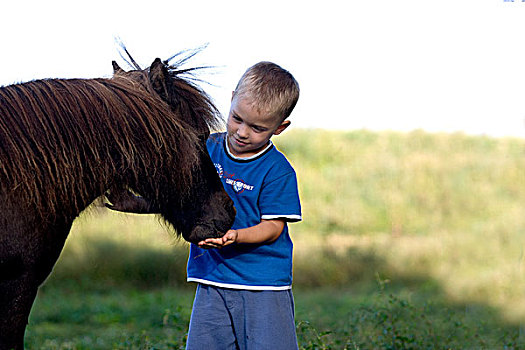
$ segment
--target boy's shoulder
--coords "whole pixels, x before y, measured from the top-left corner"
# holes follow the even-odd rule
[[[207,143],[209,144],[210,142],[215,143],[220,143],[223,141],[226,134],[226,132],[214,132],[216,133],[211,133],[208,138]]]
[[[221,133],[212,133],[208,138],[206,145],[208,152],[213,153],[217,152],[221,153],[225,151],[224,146],[224,142],[226,134],[227,133],[223,132]]]
[[[286,178],[296,178],[296,174],[294,169],[287,157],[273,144],[272,144],[271,148],[267,155],[260,160],[264,163],[263,169],[266,169],[265,182],[269,183]]]
[[[274,173],[295,173],[293,167],[287,157],[272,143],[271,143],[269,147],[257,155],[248,159],[239,159],[229,154],[224,145],[226,134],[224,131],[219,133],[214,133],[209,136],[207,143],[209,149],[213,149],[224,153],[224,157],[228,157],[235,163],[243,164],[247,166],[253,165],[257,167],[262,166],[268,168],[268,170]]]
[[[286,155],[275,146],[275,144],[272,144],[272,150],[271,159],[274,164],[272,164],[276,167],[282,167],[282,170],[287,171],[294,171],[293,167],[290,162]]]

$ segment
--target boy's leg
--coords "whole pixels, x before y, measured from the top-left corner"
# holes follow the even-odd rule
[[[221,350],[238,349],[235,337],[233,332],[231,320],[223,298],[219,290],[214,287],[198,284],[192,311],[186,347],[187,350]]]
[[[298,349],[294,318],[294,304],[292,290],[276,291],[253,291],[243,290],[237,291],[227,290],[225,296],[226,305],[228,305],[233,319],[233,326],[239,348],[248,350],[257,349],[285,350]]]

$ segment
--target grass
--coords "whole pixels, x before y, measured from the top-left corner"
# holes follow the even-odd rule
[[[459,134],[430,134],[419,131],[408,133],[373,133],[364,131],[340,133],[317,131],[314,138],[313,131],[302,130],[279,140],[281,149],[292,159],[300,175],[305,221],[294,230],[298,257],[311,255],[313,251],[325,250],[321,256],[334,255],[333,262],[340,258],[339,269],[331,283],[344,283],[356,278],[362,280],[364,276],[354,276],[352,271],[362,258],[381,262],[381,266],[373,265],[366,273],[370,281],[375,269],[382,268],[389,278],[411,274],[427,275],[439,281],[450,298],[456,301],[480,301],[501,309],[507,318],[518,321],[525,318],[525,306],[523,296],[525,285],[523,277],[525,237],[525,141],[520,139],[497,139],[480,136],[476,137]],[[305,275],[296,269],[297,279]],[[296,267],[303,265],[296,258]],[[342,263],[345,257],[350,264]],[[371,265],[366,260],[362,264]]]
[[[502,323],[497,311],[478,304],[453,305],[437,296],[436,285],[426,286],[424,291],[415,292],[400,286],[389,286],[388,281],[378,279],[378,287],[374,290],[343,288],[325,288],[310,290],[296,289],[296,317],[298,338],[302,349],[485,349],[522,348],[525,344],[519,328]],[[193,293],[193,289],[166,287],[149,289],[117,288],[103,288],[53,287],[49,286],[42,289],[36,304],[26,338],[27,349],[184,349]]]
[[[100,289],[83,290],[76,288],[51,288],[42,292],[35,307],[37,311],[32,317],[38,327],[34,329],[30,328],[26,337],[27,348],[42,349],[143,349],[160,348],[169,349],[183,347],[191,308],[192,294],[188,289],[174,291],[170,288],[147,290],[127,288],[123,289],[114,288]]]
[[[274,140],[292,161],[298,174],[305,221],[291,226],[295,246],[294,267],[294,288],[298,337],[302,349],[516,349],[525,347],[525,282],[523,277],[525,237],[525,140],[454,134],[432,134],[416,131],[411,133],[333,132],[314,130],[293,130]],[[177,240],[152,216],[120,215],[95,207],[82,216],[76,223],[54,272],[40,291],[31,316],[26,338],[27,349],[176,349],[184,347],[194,288],[185,284],[186,243]]]

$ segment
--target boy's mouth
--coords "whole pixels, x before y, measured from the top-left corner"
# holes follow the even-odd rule
[[[233,142],[239,146],[243,147],[247,145],[248,145],[248,143],[240,140],[234,137],[231,138],[235,141]]]

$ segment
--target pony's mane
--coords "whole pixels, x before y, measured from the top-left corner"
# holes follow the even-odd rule
[[[200,87],[198,83],[208,83],[198,78],[197,73],[203,70],[214,68],[210,66],[203,66],[186,68],[182,68],[185,64],[206,47],[206,45],[195,49],[185,50],[177,53],[166,60],[162,61],[163,65],[171,83],[171,96],[164,97],[171,100],[174,105],[191,103],[192,108],[185,110],[190,113],[192,118],[205,122],[209,131],[216,131],[224,129],[224,121],[220,113],[217,109],[211,97]],[[151,74],[151,67],[143,68],[137,63],[127,49],[124,44],[120,43],[121,48],[126,56],[121,53],[121,57],[134,72],[127,78],[131,80],[139,81],[145,85],[150,93],[154,92],[151,82],[161,80],[154,77],[148,80],[148,75]],[[114,78],[125,76],[127,74],[115,74]],[[178,101],[173,101],[173,94],[180,98]],[[138,77],[139,74],[143,76]],[[131,76],[135,74],[133,78]]]
[[[158,188],[154,182],[164,181],[172,186],[181,196],[191,184],[192,178],[191,173],[197,161],[198,136],[203,131],[189,126],[188,118],[202,118],[208,131],[221,126],[221,118],[211,100],[196,84],[181,76],[189,70],[180,70],[178,66],[166,66],[170,79],[179,93],[179,105],[175,108],[171,107],[157,94],[148,77],[150,68],[134,72],[145,77],[137,79],[116,73],[113,79],[57,79],[39,80],[0,88],[0,196],[12,196],[21,205],[35,206],[38,212],[52,219],[58,211],[71,210],[67,215],[76,215],[88,204],[110,187],[119,185],[125,178],[153,182],[147,187]]]

